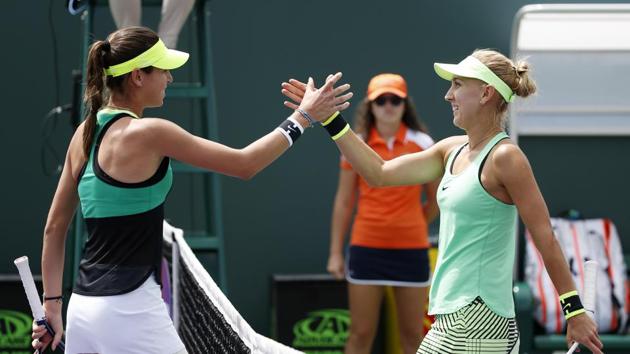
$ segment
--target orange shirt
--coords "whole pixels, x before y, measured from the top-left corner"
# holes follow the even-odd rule
[[[374,188],[369,186],[362,177],[357,175],[359,194],[357,211],[352,230],[351,245],[379,248],[395,249],[410,248],[429,248],[427,224],[421,203],[422,185]],[[374,127],[370,132],[367,144],[386,161],[402,155],[422,151],[433,145],[433,140],[425,133],[409,129],[402,123],[395,136],[388,143],[382,139]],[[350,163],[342,157],[340,167],[349,170],[353,169]]]

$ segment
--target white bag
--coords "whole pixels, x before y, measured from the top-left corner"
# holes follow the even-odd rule
[[[584,294],[584,262],[588,260],[596,260],[599,264],[599,270],[597,278],[595,318],[598,325],[599,333],[618,333],[624,330],[627,319],[627,314],[625,310],[626,296],[626,268],[619,238],[614,224],[609,219],[591,219],[577,220],[558,218],[550,218],[557,239],[563,251],[573,276],[579,294]],[[558,295],[543,264],[542,258],[536,249],[528,231],[526,233],[525,279],[533,292],[535,303],[535,317],[539,324],[544,327],[547,333],[563,333],[565,326],[565,319],[559,304]]]

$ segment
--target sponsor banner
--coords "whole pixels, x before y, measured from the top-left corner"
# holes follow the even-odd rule
[[[0,354],[31,354],[33,351],[31,347],[31,331],[33,318],[30,309],[20,278],[16,275],[0,275],[0,316]],[[41,281],[39,277],[35,277],[35,283],[41,294]]]
[[[345,280],[336,280],[327,275],[274,275],[272,289],[272,334],[275,339],[284,344],[309,354],[343,354],[343,349],[349,334],[350,320],[348,305],[347,285]],[[373,348],[373,353],[382,353],[384,344],[379,330]]]

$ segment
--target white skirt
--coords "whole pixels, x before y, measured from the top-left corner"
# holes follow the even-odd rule
[[[65,353],[70,354],[87,353],[110,354],[142,353],[171,354],[182,352],[185,348],[175,329],[167,309],[166,305],[161,297],[161,288],[151,275],[140,287],[129,293],[111,296],[86,296],[73,293],[70,298],[68,306]]]

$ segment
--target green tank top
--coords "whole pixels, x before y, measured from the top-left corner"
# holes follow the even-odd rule
[[[113,122],[122,117],[130,117],[139,118],[133,113],[125,110],[103,109],[97,113],[97,122],[94,141],[89,158],[80,176],[78,190],[82,211],[85,218],[97,217],[98,218],[136,214],[151,210],[163,203],[172,185],[172,172],[169,159],[165,157],[155,175],[145,181],[136,183],[125,183],[117,181],[106,174],[95,160],[95,156],[98,152],[101,140],[109,127]]]
[[[125,183],[112,178],[100,167],[97,157],[101,142],[108,129],[118,120],[128,117],[138,118],[131,112],[120,110],[105,109],[98,112],[95,136],[90,155],[81,172],[79,179],[78,192],[88,235],[83,251],[73,292],[88,296],[104,296],[124,294],[136,289],[152,274],[160,284],[160,268],[162,256],[162,246],[164,210],[164,202],[172,184],[172,174],[169,157],[164,157],[160,165],[152,176],[144,181],[136,183]]]
[[[480,296],[490,309],[500,316],[515,317],[512,290],[512,278],[515,253],[515,222],[517,214],[516,207],[497,200],[484,189],[480,181],[480,170],[492,148],[502,139],[508,138],[507,133],[501,132],[492,138],[466,169],[456,175],[452,174],[453,162],[466,144],[453,151],[447,161],[444,175],[438,188],[437,199],[440,211],[439,248],[436,268],[433,277],[430,293],[429,314],[445,314],[454,312],[473,302],[476,297]]]

